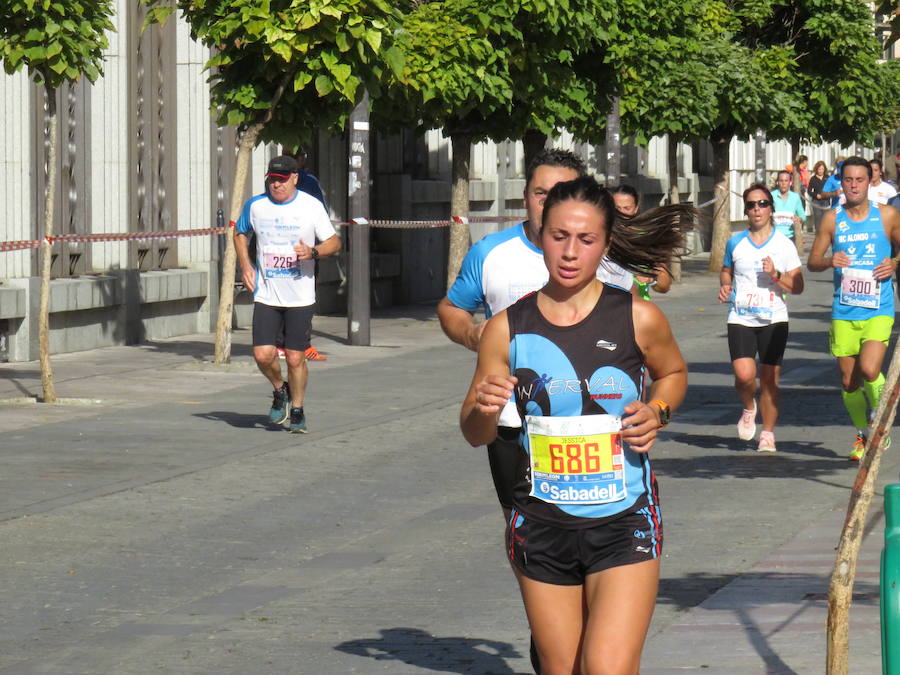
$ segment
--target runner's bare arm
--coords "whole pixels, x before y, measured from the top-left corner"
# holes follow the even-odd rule
[[[633,302],[633,316],[635,339],[644,356],[644,360],[652,379],[649,400],[664,400],[673,412],[681,405],[687,389],[687,367],[664,314],[655,304],[645,301]],[[635,452],[645,452],[653,446],[659,426],[659,411],[656,406],[634,401],[625,407],[626,416],[622,421],[623,429],[622,436]]]
[[[805,284],[802,272],[802,267],[798,267],[780,274],[776,281],[779,287],[786,292],[792,294],[801,294],[805,288]]]
[[[724,266],[720,272],[720,286],[718,296],[718,300],[720,303],[729,302],[731,293],[733,288],[733,271],[731,267]]]
[[[454,342],[474,351],[478,351],[478,345],[486,322],[475,323],[474,314],[453,304],[448,298],[444,297],[438,304],[437,313],[442,328],[446,335]]]
[[[783,291],[793,294],[801,294],[804,288],[804,281],[802,275],[802,271],[800,267],[783,272],[777,269],[771,256],[766,256],[762,261],[762,270],[771,277],[772,281]]]
[[[892,251],[896,251],[900,244],[900,213],[893,207],[882,204],[879,208],[886,235],[891,243]],[[873,270],[874,277],[880,281],[883,281],[891,278],[897,270],[898,260],[893,257],[885,258]]]
[[[246,289],[252,293],[255,289],[255,284],[256,272],[250,259],[249,252],[248,237],[243,234],[235,232],[234,237],[234,243],[237,256],[241,269],[242,281]]]
[[[663,266],[658,266],[656,270],[657,274],[656,279],[656,284],[653,285],[653,290],[659,293],[666,293],[670,290],[672,282],[672,277],[667,269]]]
[[[460,417],[460,426],[466,440],[473,446],[484,445],[494,440],[501,410],[512,396],[516,379],[509,374],[509,329],[505,310],[487,321],[478,349],[478,360],[470,387],[462,406]]]
[[[829,210],[823,216],[817,233],[811,248],[807,263],[807,268],[812,272],[817,272],[826,270],[834,266],[842,266],[833,264],[836,262],[841,262],[843,260],[835,261],[833,257],[826,257],[825,254],[833,242],[835,231],[835,210]],[[838,255],[846,257],[841,251]]]

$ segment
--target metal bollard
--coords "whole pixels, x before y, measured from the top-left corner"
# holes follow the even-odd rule
[[[885,518],[885,543],[881,558],[880,592],[881,600],[881,631],[883,675],[900,675],[900,484],[886,485],[884,506]]]

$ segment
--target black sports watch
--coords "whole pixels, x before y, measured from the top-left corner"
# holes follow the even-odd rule
[[[319,252],[315,246],[311,247],[311,259],[314,260],[319,260],[320,255]]]
[[[651,400],[648,405],[656,405],[659,411],[659,428],[663,428],[670,422],[671,416],[671,411],[669,405],[664,401],[659,399]]]

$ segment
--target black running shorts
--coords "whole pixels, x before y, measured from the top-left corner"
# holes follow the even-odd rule
[[[727,327],[730,356],[732,361],[741,358],[756,358],[758,353],[760,362],[766,365],[779,366],[782,362],[788,337],[788,322],[777,322],[765,326],[751,327],[729,323]]]
[[[280,345],[283,331],[284,348],[293,351],[304,351],[310,346],[312,319],[314,312],[314,305],[299,307],[275,307],[257,302],[254,307],[252,330],[253,346]]]
[[[662,548],[662,526],[658,507],[645,507],[593,527],[578,529],[566,529],[536,521],[514,509],[506,530],[507,554],[512,565],[525,576],[540,582],[558,585],[582,585],[587,575],[615,567],[643,562],[660,556]]]
[[[521,429],[501,426],[497,430],[497,438],[487,446],[488,457],[493,480],[499,501],[502,507],[509,509],[513,508],[513,489],[520,474],[524,471],[525,453],[519,442]]]

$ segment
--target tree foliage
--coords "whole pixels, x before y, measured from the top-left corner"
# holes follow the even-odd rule
[[[259,140],[271,140],[287,145],[301,144],[317,129],[339,133],[365,87],[374,98],[378,96],[385,80],[391,73],[399,76],[403,65],[401,52],[393,45],[393,36],[399,24],[404,5],[383,0],[233,0],[229,2],[213,2],[209,0],[177,0],[176,6],[190,26],[193,37],[216,51],[207,64],[210,70],[212,104],[218,112],[219,124],[245,126],[261,118],[270,107],[276,92],[287,76],[290,82],[268,124],[261,130]],[[163,20],[174,9],[151,0],[143,0],[151,6],[149,21]]]
[[[0,58],[7,73],[11,74],[25,67],[36,82],[45,84],[54,90],[65,83],[77,81],[83,75],[93,82],[102,74],[102,52],[108,44],[105,32],[114,29],[110,19],[112,12],[109,0],[7,0],[0,5]]]
[[[563,0],[505,0],[488,4],[478,0],[446,0],[421,4],[405,15],[396,43],[404,57],[404,66],[395,88],[375,109],[380,124],[397,127],[411,122],[425,128],[439,127],[450,133],[456,131],[468,133],[474,141],[520,139],[530,130],[553,135],[561,128],[580,126],[602,130],[603,98],[592,81],[581,79],[574,66],[606,33],[600,26],[608,24],[613,15],[613,3],[593,1],[574,3]]]

